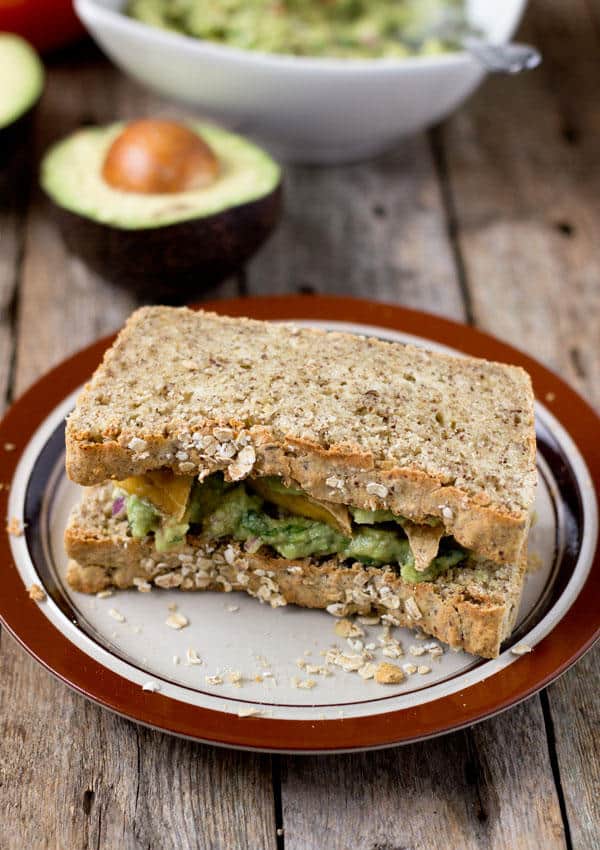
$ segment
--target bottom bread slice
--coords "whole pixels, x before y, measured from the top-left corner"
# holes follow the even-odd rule
[[[186,544],[164,554],[156,552],[152,538],[136,539],[131,536],[126,518],[112,516],[112,484],[86,489],[81,502],[72,512],[65,534],[65,547],[70,560],[67,573],[67,582],[76,591],[95,593],[108,588],[156,587],[189,590],[243,591],[274,607],[292,604],[308,608],[321,608],[336,616],[376,613],[385,616],[385,621],[400,626],[418,627],[455,648],[488,658],[497,656],[502,642],[510,633],[514,624],[524,581],[526,556],[517,565],[501,565],[473,558],[441,575],[433,582],[409,583],[403,580],[396,569],[345,562],[334,556],[320,561],[309,558],[289,560],[262,552],[250,555],[238,542],[211,543],[188,535]]]

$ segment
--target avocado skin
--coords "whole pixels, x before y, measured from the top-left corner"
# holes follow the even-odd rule
[[[13,122],[0,129],[0,170],[7,168],[19,154],[30,156],[32,149],[31,139],[33,128],[34,116],[37,105],[37,101]]]
[[[174,304],[183,303],[218,283],[237,270],[260,248],[273,231],[281,216],[283,191],[281,182],[270,193],[256,200],[235,206],[213,215],[154,228],[124,229],[97,222],[69,211],[53,203],[64,240],[70,252],[79,256],[96,272],[109,281],[133,291],[145,301]]]

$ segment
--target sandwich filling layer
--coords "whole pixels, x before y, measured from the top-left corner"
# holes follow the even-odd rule
[[[190,476],[177,476],[165,469],[126,479],[116,483],[113,515],[126,513],[132,536],[140,539],[152,534],[157,552],[169,551],[185,543],[188,531],[209,541],[235,540],[243,543],[245,550],[253,554],[265,547],[286,559],[337,555],[342,559],[374,566],[396,565],[403,579],[410,582],[432,581],[443,572],[465,560],[469,552],[445,534],[443,525],[435,518],[416,524],[387,510],[371,511],[314,499],[298,487],[286,485],[281,478],[272,476],[246,479],[242,482],[228,483],[219,471],[200,481]]]

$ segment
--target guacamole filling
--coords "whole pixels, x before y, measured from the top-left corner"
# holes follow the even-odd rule
[[[164,494],[165,481],[172,474],[160,471],[151,478],[135,478],[120,482],[115,492],[114,514],[126,513],[131,534],[135,539],[153,535],[156,551],[165,552],[184,544],[188,533],[196,535],[209,543],[229,539],[241,542],[248,553],[255,553],[262,549],[290,560],[308,557],[317,559],[337,555],[340,559],[372,566],[392,565],[397,567],[403,579],[409,582],[433,581],[443,572],[464,560],[469,553],[450,536],[441,536],[435,555],[425,569],[415,570],[415,560],[407,535],[402,526],[407,521],[387,510],[371,511],[316,501],[300,489],[286,486],[276,477],[251,478],[239,483],[226,483],[221,472],[210,475],[201,482],[189,479],[187,484],[174,475],[168,485],[168,500]],[[426,525],[439,525],[439,521],[433,518],[426,521]]]
[[[306,56],[322,56],[348,58],[406,57],[413,55],[432,55],[460,49],[462,38],[475,32],[468,22],[466,0],[327,0],[184,0],[128,0],[126,13],[144,23],[214,42],[224,43],[242,49]]]

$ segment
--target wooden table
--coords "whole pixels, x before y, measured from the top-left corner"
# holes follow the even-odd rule
[[[600,651],[592,651],[558,682],[513,710],[477,726],[430,742],[376,753],[330,757],[287,757],[230,752],[177,739],[137,726],[96,707],[57,682],[3,633],[0,646],[0,850],[190,848],[318,850],[559,849],[600,847],[600,713],[597,698]],[[342,168],[287,168],[287,217],[276,236],[241,276],[206,294],[211,297],[243,293],[330,292],[367,295],[473,323],[528,351],[561,374],[600,407],[600,4],[595,0],[535,0],[520,35],[543,48],[543,68],[518,79],[492,78],[469,104],[441,127],[408,141],[377,162]],[[132,297],[95,276],[67,253],[38,188],[34,167],[3,180],[0,221],[0,391],[7,404],[56,361],[117,326],[135,305]],[[177,111],[124,79],[91,47],[84,45],[51,60],[46,91],[37,118],[35,159],[50,141],[82,124],[153,113],[177,115]]]

